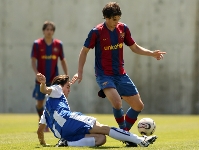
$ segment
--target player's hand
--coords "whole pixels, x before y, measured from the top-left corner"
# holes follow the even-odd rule
[[[80,83],[82,79],[82,74],[78,73],[76,73],[73,77],[70,82],[70,84],[74,84],[78,79],[78,83]]]
[[[43,74],[39,73],[38,72],[36,78],[38,82],[45,84],[46,82],[46,78]]]
[[[166,52],[162,52],[159,50],[155,50],[154,52],[153,50],[153,55],[152,56],[158,60],[160,60],[164,58],[164,56],[162,55],[166,54]]]
[[[78,73],[76,73],[73,77],[70,82],[70,84],[74,84],[78,78]]]
[[[78,84],[82,81],[83,75],[82,77],[82,73],[78,73],[78,79],[77,77],[78,83]]]

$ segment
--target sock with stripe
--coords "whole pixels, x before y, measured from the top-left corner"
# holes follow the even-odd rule
[[[125,118],[125,120],[127,131],[129,131],[133,125],[135,123],[140,112],[139,110],[139,112],[134,110],[131,108],[130,107],[127,111]]]
[[[40,108],[39,107],[38,109],[36,105],[36,109],[39,117],[40,119],[43,114],[44,107]]]
[[[126,126],[124,114],[122,107],[121,109],[117,109],[113,108],[113,112],[115,119],[119,126],[119,128],[126,130]]]

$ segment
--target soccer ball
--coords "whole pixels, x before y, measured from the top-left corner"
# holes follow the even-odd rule
[[[138,123],[138,130],[141,135],[146,135],[147,136],[151,135],[155,132],[156,126],[154,120],[150,118],[142,118]]]

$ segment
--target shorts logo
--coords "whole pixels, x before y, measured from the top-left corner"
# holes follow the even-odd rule
[[[101,84],[103,85],[104,86],[105,86],[109,83],[107,81]]]

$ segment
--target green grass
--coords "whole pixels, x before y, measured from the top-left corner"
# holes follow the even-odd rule
[[[156,123],[156,129],[155,133],[158,137],[157,141],[152,145],[151,145],[146,149],[151,150],[199,150],[199,116],[189,115],[146,115],[144,114],[139,116],[139,120],[144,117],[149,117],[153,119]],[[81,148],[77,147],[58,148],[54,147],[43,147],[39,145],[36,132],[37,128],[37,123],[38,119],[36,114],[0,114],[0,150],[9,150],[13,149],[22,150],[29,150],[33,149],[42,150],[40,149],[48,150],[48,149],[52,150],[56,149],[63,150],[61,149],[77,150]],[[134,149],[141,150],[147,148],[139,148],[141,147],[133,148],[126,148],[122,142],[107,137],[107,143],[100,147],[88,148],[90,147],[83,147],[80,149],[119,149],[123,150]],[[117,126],[117,125],[112,115],[113,114],[103,115],[92,114],[92,116],[96,117],[100,123],[106,124],[110,126]],[[56,144],[58,140],[54,138],[52,133],[45,133],[46,142],[52,145]],[[138,134],[136,123],[131,130],[131,132]]]

